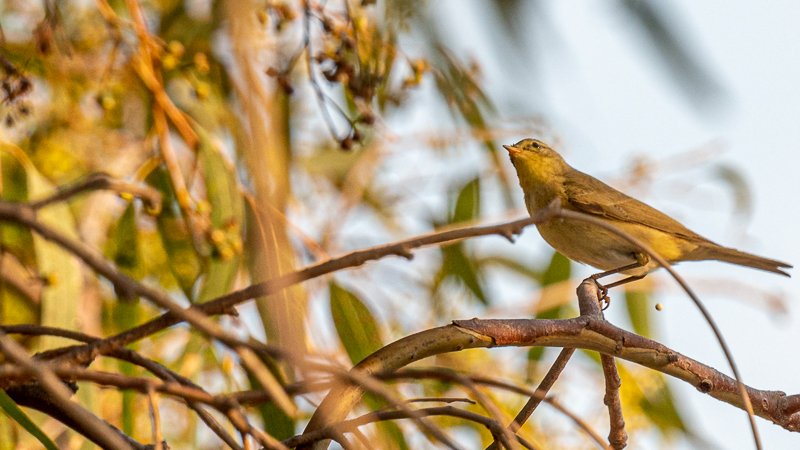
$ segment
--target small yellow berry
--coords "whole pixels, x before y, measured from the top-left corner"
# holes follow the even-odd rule
[[[210,94],[211,88],[209,84],[205,82],[198,82],[195,86],[195,92],[198,99],[203,100],[207,99]]]
[[[208,201],[204,200],[198,200],[196,203],[196,209],[198,213],[202,214],[210,212],[211,208],[210,204]]]
[[[223,261],[228,261],[232,259],[235,255],[234,251],[228,246],[223,246],[225,247],[220,249],[220,259]]]
[[[663,309],[663,305],[661,303],[657,303],[655,306],[655,308],[657,311],[661,311]]]
[[[232,238],[230,243],[233,249],[236,253],[241,253],[243,250],[243,243],[240,237],[241,236],[236,235]]]
[[[161,59],[161,63],[162,67],[166,70],[170,70],[176,67],[179,61],[177,57],[172,54],[168,54]]]
[[[50,273],[46,275],[45,275],[43,279],[45,285],[48,286],[54,286],[58,285],[60,281],[59,277],[57,273]]]
[[[219,229],[214,229],[211,233],[210,238],[212,242],[216,245],[220,245],[225,239],[225,232]]]
[[[203,53],[196,53],[194,56],[194,64],[198,71],[203,74],[210,72],[210,66],[207,55]]]
[[[173,55],[174,55],[179,58],[184,54],[185,50],[183,46],[179,41],[175,40],[172,40],[168,45],[168,51]]]
[[[100,104],[103,109],[107,111],[113,109],[116,105],[116,101],[112,95],[108,94],[103,94],[100,100]]]
[[[267,24],[269,20],[269,16],[266,10],[261,9],[263,10],[259,10],[257,14],[257,18],[259,22],[262,26]]]
[[[233,370],[234,366],[234,362],[232,358],[227,354],[226,353],[223,357],[221,368],[223,373],[227,374],[231,374]]]

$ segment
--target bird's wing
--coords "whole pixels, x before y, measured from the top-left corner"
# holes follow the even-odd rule
[[[678,222],[665,214],[629,196],[588,175],[576,170],[565,175],[564,185],[569,205],[582,212],[627,222],[639,224],[653,228],[675,236],[691,240],[707,241],[708,240],[688,229]]]

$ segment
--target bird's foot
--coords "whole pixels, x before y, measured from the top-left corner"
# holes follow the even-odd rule
[[[600,297],[600,302],[605,304],[601,306],[601,311],[604,311],[609,308],[610,304],[610,297],[606,294],[608,294],[608,290],[607,286],[599,285],[601,289],[600,292],[601,296]]]
[[[592,277],[592,278],[599,290],[599,301],[601,304],[601,311],[605,311],[610,305],[610,298],[608,297],[608,293],[609,287],[602,284]]]

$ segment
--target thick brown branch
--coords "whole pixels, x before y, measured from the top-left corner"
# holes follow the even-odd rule
[[[453,325],[428,330],[406,337],[379,350],[357,365],[353,370],[367,374],[389,372],[431,355],[473,348],[503,346],[540,346],[582,348],[614,356],[654,369],[692,384],[700,391],[739,408],[744,408],[736,381],[712,368],[682,355],[656,342],[618,328],[597,317],[579,317],[574,319],[556,320],[528,319],[454,321]],[[360,399],[364,388],[351,385],[333,389],[323,401],[307,427],[309,432],[342,420]],[[779,400],[786,395],[778,391],[763,391],[747,387],[747,392],[754,405],[756,414],[791,431],[800,431],[800,414],[785,415],[778,408]]]

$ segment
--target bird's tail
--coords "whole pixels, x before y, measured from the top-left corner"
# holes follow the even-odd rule
[[[775,273],[789,277],[790,275],[782,269],[788,269],[793,267],[792,265],[782,262],[750,254],[733,249],[717,245],[709,245],[707,246],[702,246],[693,252],[690,259],[701,260],[717,260],[729,263],[750,267]]]

